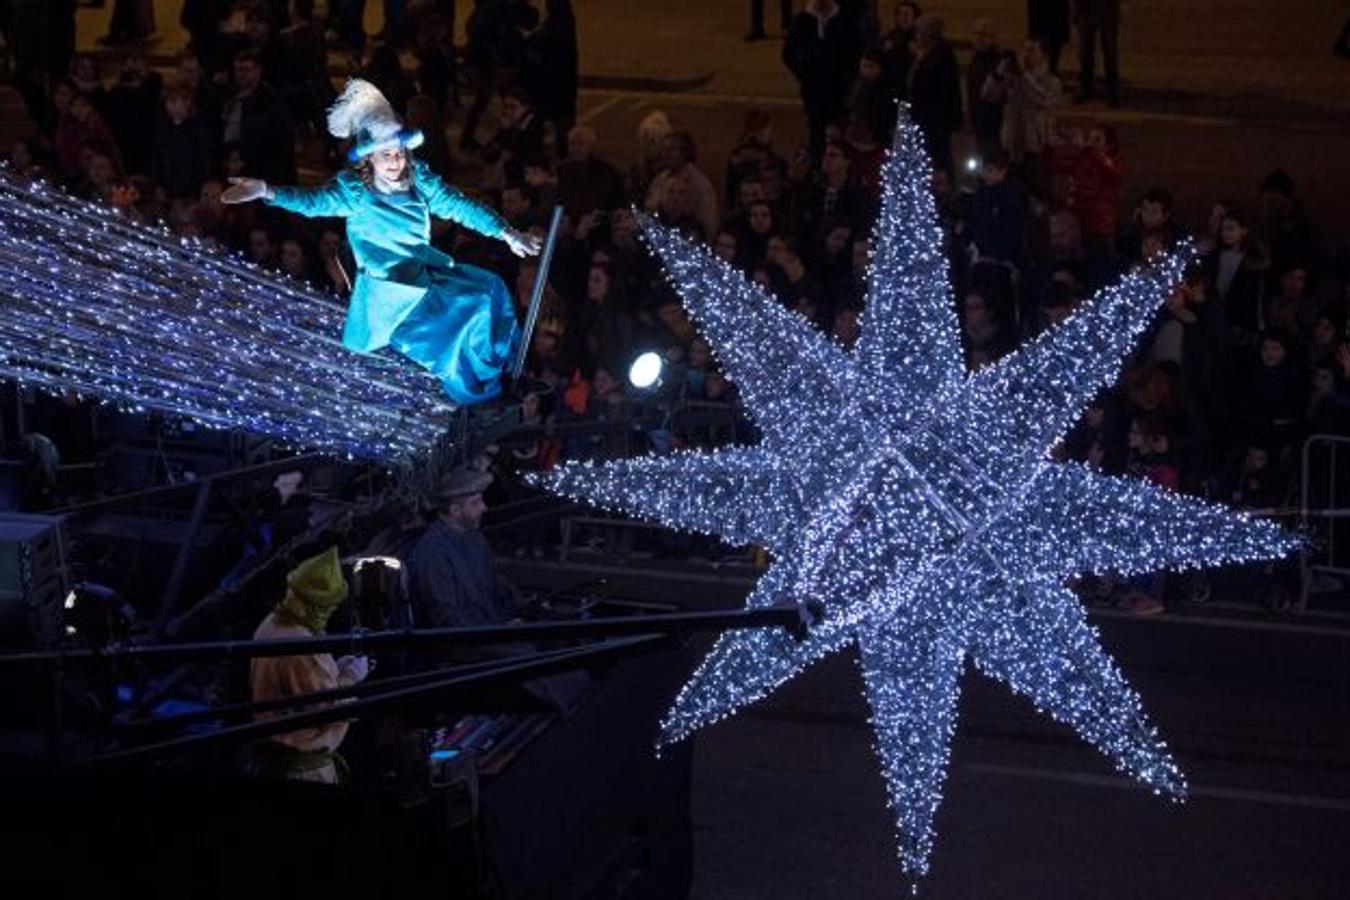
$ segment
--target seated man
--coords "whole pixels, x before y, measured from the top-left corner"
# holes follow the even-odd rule
[[[436,517],[410,550],[405,561],[409,601],[416,627],[470,627],[505,624],[519,618],[522,611],[516,590],[499,572],[491,548],[479,528],[486,506],[482,495],[493,479],[491,474],[473,469],[461,469],[445,474],[426,498]],[[591,681],[585,673],[577,670],[524,681],[525,690],[558,709],[567,709],[586,691]],[[533,654],[540,650],[533,642],[518,641],[455,650],[437,654],[436,662],[463,663]]]
[[[486,507],[482,494],[494,479],[491,474],[473,469],[461,469],[445,474],[426,498],[435,516],[425,533],[415,542],[406,560],[409,598],[416,627],[471,627],[506,623],[519,616],[515,590],[498,572],[491,549],[479,528]]]
[[[342,572],[336,547],[302,562],[288,574],[286,596],[255,630],[254,640],[302,639],[322,635],[334,610],[348,597],[348,586]],[[250,687],[254,703],[336,689],[364,681],[369,671],[369,661],[364,656],[345,656],[335,660],[329,653],[253,658],[250,668]],[[350,722],[336,721],[274,736],[254,745],[249,768],[255,774],[334,784],[339,782],[337,749],[345,738]]]

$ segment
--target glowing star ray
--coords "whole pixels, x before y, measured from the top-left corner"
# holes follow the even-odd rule
[[[422,456],[439,442],[451,420],[436,379],[392,356],[350,353],[339,341],[343,313],[334,301],[300,282],[262,270],[199,241],[136,225],[112,209],[80,201],[42,183],[21,183],[0,172],[0,376],[53,393],[73,393],[139,412],[148,410],[190,418],[207,427],[242,429],[304,448],[392,464]]]
[[[1082,306],[1057,327],[1051,328],[1020,350],[971,375],[953,399],[954,414],[945,420],[944,436],[961,445],[973,459],[984,459],[986,472],[1021,475],[1035,465],[1081,414],[1094,395],[1118,373],[1122,360],[1152,320],[1167,293],[1177,281],[1190,254],[1187,247],[1166,256],[1148,269],[1135,270]],[[1018,458],[997,458],[975,452],[977,447],[990,445],[1021,448]]]
[[[815,661],[857,642],[879,757],[899,830],[901,864],[914,876],[926,871],[947,764],[963,658],[1023,694],[1155,790],[1175,795],[1185,790],[1181,776],[1062,578],[1083,571],[1136,572],[1278,558],[1297,544],[1272,526],[1139,483],[1049,462],[1046,452],[1116,369],[1163,301],[1184,260],[1177,256],[1130,274],[1021,351],[971,376],[956,370],[956,323],[926,188],[930,172],[911,122],[905,119],[887,175],[863,331],[852,355],[816,335],[712,254],[648,219],[642,228],[766,435],[758,449],[767,471],[793,480],[791,491],[776,482],[759,507],[747,502],[750,479],[732,474],[728,459],[750,460],[745,450],[681,457],[673,466],[625,461],[593,472],[566,466],[542,479],[558,490],[675,525],[714,531],[729,540],[775,535],[776,560],[747,601],[750,606],[819,599],[826,617],[801,644],[779,630],[723,635],[678,695],[662,726],[662,741],[676,740],[765,696]],[[679,484],[657,484],[661,471]],[[707,475],[691,470],[706,459]]]
[[[847,402],[854,366],[845,353],[802,317],[790,311],[730,266],[709,264],[715,259],[703,246],[693,250],[679,234],[657,226],[649,216],[639,215],[647,240],[667,261],[667,272],[690,313],[708,339],[730,379],[737,384],[746,405],[765,434],[766,443],[813,445],[825,437],[816,430],[827,422],[824,412]],[[803,416],[799,408],[804,398],[814,414]]]
[[[793,521],[801,516],[795,483],[781,458],[757,448],[730,448],[713,452],[687,452],[617,461],[603,466],[584,465],[563,467],[549,483],[554,491],[565,496],[582,499],[641,518],[654,519],[673,526],[720,537],[735,546],[755,543],[780,552],[788,550],[794,537],[791,533],[765,526]],[[782,514],[769,518],[762,514],[766,508],[779,508]]]
[[[1084,574],[1138,575],[1164,568],[1177,570],[1195,567],[1199,560],[1212,564],[1249,561],[1275,549],[1293,554],[1300,542],[1274,524],[1135,479],[1108,476],[1079,464],[1045,464],[1016,514],[1003,516],[989,529],[984,545],[995,558],[1018,559],[1024,567],[1059,579]],[[1041,523],[1072,523],[1071,527],[1046,527]]]
[[[883,179],[890,187],[884,195],[874,232],[868,288],[855,355],[859,373],[881,405],[877,411],[901,429],[921,420],[929,411],[928,406],[960,381],[964,373],[954,302],[935,303],[931,287],[936,283],[947,284],[947,263],[941,232],[936,222],[935,203],[927,182],[903,178],[904,172],[919,170],[926,164],[920,134],[912,128],[897,129],[891,154],[883,170]],[[915,228],[915,222],[927,222],[927,228]],[[944,299],[948,301],[950,292],[944,289]]]
[[[957,682],[963,668],[964,655],[959,642],[940,628],[904,615],[882,629],[867,625],[859,630],[860,660],[873,729],[879,737],[876,748],[888,789],[889,804],[897,819],[900,856],[906,868],[917,877],[926,872],[933,839],[932,823],[941,801],[956,718]]]
[[[995,627],[981,630],[968,645],[971,659],[984,674],[1003,681],[1108,756],[1123,771],[1156,790],[1178,797],[1185,795],[1185,780],[1143,712],[1140,699],[1102,648],[1096,630],[1088,622],[1076,597],[1062,586],[1048,582],[1013,585],[989,584],[1001,622]]]
[[[670,744],[682,739],[699,728],[726,717],[739,708],[761,699],[812,662],[843,647],[853,639],[849,634],[812,635],[799,643],[780,629],[730,632],[719,637],[710,652],[677,695],[670,710],[662,721],[660,744]],[[753,608],[792,603],[794,599],[790,589],[794,576],[794,567],[789,560],[778,560],[771,565],[747,600],[747,606]]]

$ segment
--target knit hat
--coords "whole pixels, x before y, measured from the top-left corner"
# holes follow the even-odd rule
[[[320,554],[303,561],[287,575],[287,594],[276,610],[280,617],[305,627],[317,635],[322,632],[333,612],[348,596],[348,585],[343,575],[337,548],[334,546]]]
[[[427,499],[434,504],[441,505],[482,493],[493,481],[492,474],[472,468],[461,468],[448,472],[440,478],[436,485],[428,494]]]
[[[366,80],[356,78],[349,80],[343,91],[328,111],[327,122],[330,133],[339,139],[354,138],[354,143],[348,152],[350,162],[356,162],[378,151],[395,147],[411,150],[421,145],[425,137],[420,130],[406,127],[378,88]]]

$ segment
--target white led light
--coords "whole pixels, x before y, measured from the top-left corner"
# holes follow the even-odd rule
[[[661,375],[663,367],[663,360],[657,352],[648,351],[640,354],[630,365],[628,376],[630,383],[636,388],[642,390],[647,389],[656,384]]]
[[[399,570],[403,567],[400,560],[391,556],[374,556],[372,557],[363,557],[354,559],[353,568],[353,572],[359,572],[368,566],[374,564],[381,565],[392,570]]]

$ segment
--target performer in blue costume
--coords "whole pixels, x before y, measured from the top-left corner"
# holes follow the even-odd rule
[[[346,347],[365,354],[389,346],[440,377],[445,392],[456,404],[471,404],[491,399],[501,392],[501,377],[511,364],[521,337],[510,294],[501,279],[489,271],[460,263],[430,245],[430,216],[435,215],[506,243],[518,257],[539,253],[539,239],[510,228],[496,212],[470,200],[409,154],[424,140],[420,131],[405,127],[381,92],[369,82],[353,78],[328,113],[328,128],[335,137],[355,139],[348,158],[354,165],[320,188],[274,187],[258,179],[237,178],[221,199],[235,203],[259,200],[307,217],[344,217],[357,269],[342,339]]]

